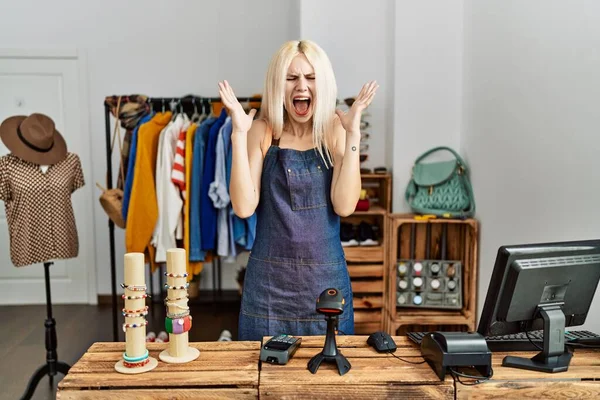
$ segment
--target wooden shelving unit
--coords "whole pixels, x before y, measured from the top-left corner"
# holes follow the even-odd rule
[[[343,218],[341,222],[347,222],[355,224],[365,221],[371,224],[376,224],[379,228],[378,246],[361,246],[345,247],[344,249],[352,285],[354,299],[353,303],[355,312],[355,334],[369,334],[379,330],[387,330],[387,322],[389,318],[386,308],[388,301],[388,266],[389,240],[388,236],[389,228],[389,216],[391,209],[392,178],[390,174],[361,174],[363,189],[367,189],[371,194],[370,199],[370,206],[368,211],[357,211],[350,216]]]
[[[388,285],[386,289],[388,293],[387,302],[384,308],[389,310],[388,334],[400,335],[410,331],[427,331],[436,330],[457,331],[476,330],[477,298],[478,246],[479,225],[475,219],[457,220],[446,219],[416,220],[413,214],[390,214],[389,230],[388,235],[390,244],[389,248],[386,273]],[[463,266],[462,287],[463,306],[461,310],[450,310],[396,307],[397,292],[397,274],[396,267],[399,259],[409,259],[410,247],[411,226],[416,223],[415,248],[415,259],[426,259],[426,230],[428,222],[431,226],[430,249],[430,259],[439,259],[441,243],[442,224],[447,224],[447,259],[460,260]]]

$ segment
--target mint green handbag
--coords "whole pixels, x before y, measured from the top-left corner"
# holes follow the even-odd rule
[[[413,212],[420,214],[431,214],[442,217],[451,218],[463,218],[472,217],[475,212],[475,202],[466,164],[454,150],[448,147],[441,146],[429,150],[417,158],[412,170],[412,176],[405,193],[405,197]],[[456,159],[449,161],[422,163],[424,158],[438,151],[450,151]]]

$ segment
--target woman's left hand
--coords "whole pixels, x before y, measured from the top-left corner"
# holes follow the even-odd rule
[[[359,94],[353,103],[349,111],[346,112],[336,109],[336,113],[340,119],[341,124],[347,133],[360,134],[360,122],[362,113],[371,103],[379,86],[375,81],[371,81],[363,86]]]

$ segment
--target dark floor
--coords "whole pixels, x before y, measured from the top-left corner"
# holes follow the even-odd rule
[[[45,330],[46,306],[0,306],[0,399],[18,399],[22,396],[30,377],[37,368],[45,364]],[[56,321],[58,348],[57,346],[58,359],[72,365],[79,359],[94,342],[111,341],[113,336],[111,306],[55,305],[53,309],[53,316]],[[194,325],[189,335],[190,342],[217,340],[223,328],[230,330],[235,340],[237,336],[237,328],[239,303],[235,301],[219,305],[205,304],[190,305]],[[148,316],[147,332],[153,331],[157,333],[164,329],[165,308],[158,304],[154,304]],[[62,375],[55,376],[53,388],[49,389],[49,378],[45,378],[39,383],[32,399],[55,399],[56,387]],[[123,317],[119,315],[119,341],[125,340],[120,324],[123,323]]]

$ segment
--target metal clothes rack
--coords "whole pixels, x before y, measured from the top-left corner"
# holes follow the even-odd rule
[[[189,115],[196,111],[200,107],[203,111],[207,108],[212,111],[212,103],[221,103],[220,97],[203,97],[192,95],[181,97],[148,97],[147,101],[153,111],[172,110],[174,106],[178,112],[184,112]],[[115,244],[114,230],[115,226],[113,221],[108,218],[110,252],[111,274],[111,287],[113,331],[113,341],[118,341],[118,317],[116,267]],[[107,181],[107,189],[113,189],[112,176],[111,139],[111,126],[110,122],[111,106],[105,99],[104,106],[105,113],[106,145]],[[213,304],[217,303],[217,292],[222,295],[221,282],[221,262],[220,257],[216,256],[213,259],[213,272],[212,276],[213,284]],[[262,97],[238,97],[239,103],[262,102]],[[153,292],[153,274],[150,274],[150,291]],[[122,105],[128,102],[128,96],[122,96],[121,103]],[[162,295],[162,273],[159,274],[160,284],[160,292]],[[214,274],[215,266],[214,259],[216,259],[218,272]]]

